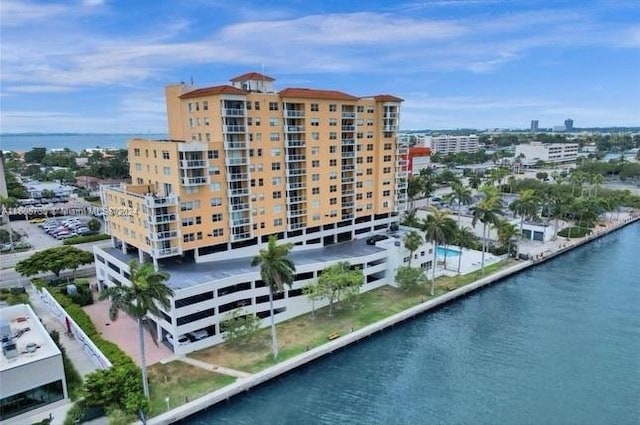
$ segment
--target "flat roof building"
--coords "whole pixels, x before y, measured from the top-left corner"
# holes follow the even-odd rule
[[[65,402],[68,397],[62,358],[62,354],[30,306],[24,304],[0,308],[0,340],[2,340],[2,352],[0,356],[0,422],[7,425],[27,423],[27,418],[34,414],[39,413]]]
[[[516,146],[515,156],[523,158],[522,165],[535,165],[538,161],[558,163],[575,161],[577,158],[579,145],[576,143],[553,143],[547,144],[540,142],[533,142],[526,144],[520,144]]]
[[[270,235],[276,235],[280,241],[293,243],[297,264],[305,263],[296,285],[302,285],[317,277],[317,272],[337,260],[324,257],[338,246],[397,225],[406,205],[407,171],[407,146],[396,140],[402,99],[388,94],[359,97],[339,91],[289,87],[276,92],[274,79],[256,72],[232,78],[229,85],[196,88],[182,83],[165,88],[169,136],[167,140],[130,140],[129,149],[132,183],[101,188],[103,206],[114,213],[106,216],[106,229],[119,251],[95,249],[97,276],[107,285],[128,282],[128,260],[151,261],[160,269],[182,276],[169,283],[177,289],[170,312],[156,320],[159,335],[177,336],[205,329],[209,337],[204,343],[192,344],[190,350],[222,341],[218,322],[224,312],[243,306],[264,318],[270,314],[264,300],[268,290],[259,281],[259,270],[248,267],[251,257],[267,244]],[[362,253],[344,248],[339,257],[354,264],[364,258],[362,267],[373,276],[367,288],[386,283],[384,252]],[[296,303],[293,297],[304,298],[299,286],[277,299],[277,322],[310,310],[307,302]],[[192,270],[219,270],[225,277],[209,271],[185,279],[178,263]],[[366,262],[375,262],[368,271]]]
[[[445,155],[463,152],[471,153],[479,151],[479,137],[475,135],[457,136],[447,135],[440,135],[436,136],[425,136],[425,146],[431,148],[432,152],[438,154]]]

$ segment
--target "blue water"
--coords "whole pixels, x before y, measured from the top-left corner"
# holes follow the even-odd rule
[[[129,140],[136,137],[156,139],[157,138],[165,138],[167,135],[157,134],[0,134],[0,149],[4,151],[27,151],[35,147],[45,147],[49,149],[66,148],[77,151],[89,148],[101,147],[102,148],[126,148]]]
[[[636,224],[476,293],[466,298],[341,351],[188,419],[185,424],[475,424],[524,425],[551,424],[640,425],[640,225]]]
[[[447,257],[455,257],[460,255],[460,251],[452,249],[441,247],[437,247],[436,252],[437,256],[442,257],[444,257],[446,252]]]

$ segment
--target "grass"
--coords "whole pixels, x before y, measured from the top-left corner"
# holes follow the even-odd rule
[[[203,361],[247,372],[254,373],[326,343],[328,335],[336,332],[342,335],[366,326],[414,306],[431,298],[428,294],[429,288],[413,292],[408,292],[389,286],[385,286],[360,295],[356,307],[336,305],[332,317],[328,317],[328,307],[316,311],[315,317],[310,313],[292,319],[277,325],[278,340],[280,349],[278,358],[274,361],[270,348],[270,328],[261,329],[249,344],[231,344],[225,343],[193,353],[189,356]],[[513,263],[513,260],[486,266],[484,276],[478,271],[462,276],[437,278],[436,283],[436,296],[465,285],[490,274]]]
[[[169,398],[169,404],[172,409],[234,382],[237,378],[212,372],[178,361],[174,361],[166,364],[155,364],[148,368],[148,376],[150,384],[150,416],[155,416],[167,411],[167,405],[166,398]]]

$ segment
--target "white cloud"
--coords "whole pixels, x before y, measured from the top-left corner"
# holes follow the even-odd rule
[[[50,19],[68,12],[69,8],[67,6],[58,4],[47,4],[37,3],[15,0],[3,0],[0,6],[0,15],[3,26],[18,26],[28,22],[40,21]]]

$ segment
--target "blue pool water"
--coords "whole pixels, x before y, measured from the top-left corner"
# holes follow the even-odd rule
[[[192,425],[329,424],[395,425],[399,424],[548,425],[640,425],[640,261],[640,224],[636,224],[496,284],[336,353],[187,419],[181,423]]]
[[[442,247],[438,246],[440,247],[437,247],[436,252],[438,257],[444,257],[446,252],[447,257],[456,257],[460,255],[460,251],[458,250],[451,249]]]

